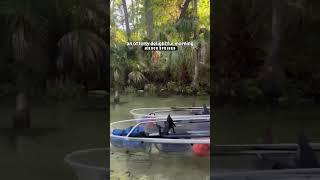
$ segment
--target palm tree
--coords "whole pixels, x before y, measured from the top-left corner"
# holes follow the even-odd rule
[[[107,46],[105,41],[103,37],[105,33],[104,29],[106,16],[106,4],[101,4],[100,0],[80,0],[75,4],[69,4],[67,3],[63,4],[64,8],[67,14],[66,18],[70,18],[71,22],[74,22],[67,28],[69,29],[57,42],[58,46],[59,54],[57,61],[58,66],[61,68],[68,65],[72,67],[76,66],[75,67],[83,71],[90,65],[106,65],[105,61],[107,58]]]
[[[128,74],[128,83],[132,83],[139,86],[140,85],[147,80],[146,79],[146,78],[141,71],[137,68],[136,68]]]
[[[16,74],[16,82],[18,90],[16,101],[16,111],[14,115],[14,128],[29,128],[31,124],[30,121],[30,117],[28,101],[29,84],[30,76],[29,71],[33,69],[29,62],[34,58],[34,52],[43,51],[46,44],[45,44],[47,37],[47,18],[37,12],[38,2],[29,0],[24,1],[14,0],[5,0],[0,3],[0,9],[1,19],[5,21],[6,32],[5,35],[7,37],[6,46],[10,47],[12,53],[11,56],[14,60],[14,67]],[[37,58],[45,58],[45,55],[42,57]],[[41,56],[41,53],[37,54]]]
[[[124,73],[124,69],[126,68],[126,61],[127,57],[126,48],[127,47],[116,44],[113,44],[111,47],[111,69],[113,73],[112,75],[114,84],[115,92],[114,102],[117,103],[121,102],[120,101],[119,91],[121,82],[122,82],[122,78]]]
[[[27,0],[23,1],[17,0],[4,0],[0,2],[0,20],[6,22],[5,36],[7,39],[6,44],[11,50],[11,56],[14,61],[14,69],[16,73],[16,82],[18,90],[16,101],[16,110],[14,118],[14,127],[19,128],[29,128],[31,123],[28,102],[28,95],[30,88],[30,83],[33,77],[30,72],[34,72],[38,69],[43,69],[38,64],[48,65],[49,58],[47,57],[50,55],[51,59],[55,59],[60,68],[64,68],[67,63],[85,70],[88,65],[105,61],[106,57],[106,45],[101,36],[105,31],[104,24],[105,26],[106,7],[106,3],[99,0],[94,0],[64,1],[61,3],[57,0],[46,2],[35,0]],[[52,20],[52,16],[59,20],[63,19],[67,21],[60,21],[58,24],[67,28],[60,28],[67,31],[62,33],[62,37],[56,38],[58,41],[49,41],[54,35],[49,33],[48,24],[53,22],[48,22],[49,19]],[[51,44],[57,44],[59,50],[51,54],[47,53],[49,47],[53,49]],[[55,5],[56,12],[64,11],[61,14],[49,15],[52,9],[51,5]]]
[[[198,88],[198,84],[199,68],[199,47],[201,46],[199,46],[195,49],[194,56],[194,74],[193,78],[192,85],[196,90]],[[194,1],[194,40],[197,41],[199,37],[198,27],[198,0],[194,0],[193,3]]]

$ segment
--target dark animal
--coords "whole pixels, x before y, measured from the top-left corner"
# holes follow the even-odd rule
[[[175,125],[173,120],[170,115],[168,115],[167,120],[167,121],[169,125],[169,130],[172,129],[173,131],[174,134],[175,132],[174,127],[176,127],[176,125]]]
[[[298,156],[296,160],[296,164],[298,168],[318,168],[319,166],[319,165],[316,154],[315,153],[312,149],[307,138],[303,135],[301,135],[300,137],[299,135],[298,146],[298,152],[297,154]]]
[[[203,106],[203,113],[201,114],[206,115],[210,114],[209,110],[206,105],[205,103]]]
[[[176,127],[176,125],[175,125],[173,120],[170,115],[168,115],[167,120],[165,123],[165,128],[164,126],[163,134],[168,135],[170,130],[171,128],[174,134],[175,132],[174,127]]]
[[[297,158],[295,160],[294,164],[276,162],[273,166],[272,169],[281,169],[300,168],[319,168],[319,164],[316,155],[312,149],[309,143],[307,138],[305,136],[301,135],[298,140]]]

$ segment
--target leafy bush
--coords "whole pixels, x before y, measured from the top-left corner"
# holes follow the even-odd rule
[[[189,95],[193,93],[193,88],[190,86],[186,86],[185,91],[187,95]]]
[[[168,89],[165,87],[159,87],[159,89],[158,96],[163,97],[168,97],[169,95]]]
[[[167,85],[166,86],[168,91],[172,93],[177,93],[179,90],[177,83],[172,81],[167,82]]]
[[[243,96],[247,97],[250,100],[254,100],[262,96],[263,96],[263,91],[261,90],[257,81],[253,79],[247,79],[242,82],[242,90]]]
[[[144,87],[145,92],[149,93],[150,94],[156,94],[157,90],[157,89],[156,85],[152,84],[146,84]]]
[[[179,93],[183,95],[189,95],[193,94],[193,90],[192,86],[188,85],[184,86],[179,86]]]
[[[69,99],[76,99],[81,97],[81,95],[84,91],[81,85],[75,83],[70,81],[66,81],[65,83],[61,83],[54,87],[49,88],[47,91],[47,97],[51,98],[55,100],[61,101]]]
[[[127,86],[126,88],[125,86],[124,92],[127,94],[131,94],[136,93],[137,90],[135,90],[137,89],[132,86]]]

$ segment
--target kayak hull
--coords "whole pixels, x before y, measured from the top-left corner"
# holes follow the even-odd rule
[[[209,114],[203,114],[203,107],[160,107],[158,108],[139,108],[130,110],[130,114],[136,119],[143,118],[148,118],[156,116],[166,116],[169,114],[172,116],[184,117],[196,115],[194,116],[209,116]],[[210,110],[210,107],[208,107],[208,110]]]

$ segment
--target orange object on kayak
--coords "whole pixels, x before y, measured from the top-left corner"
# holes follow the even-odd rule
[[[197,155],[198,156],[209,156],[210,154],[210,144],[194,144],[192,148],[193,153]]]

